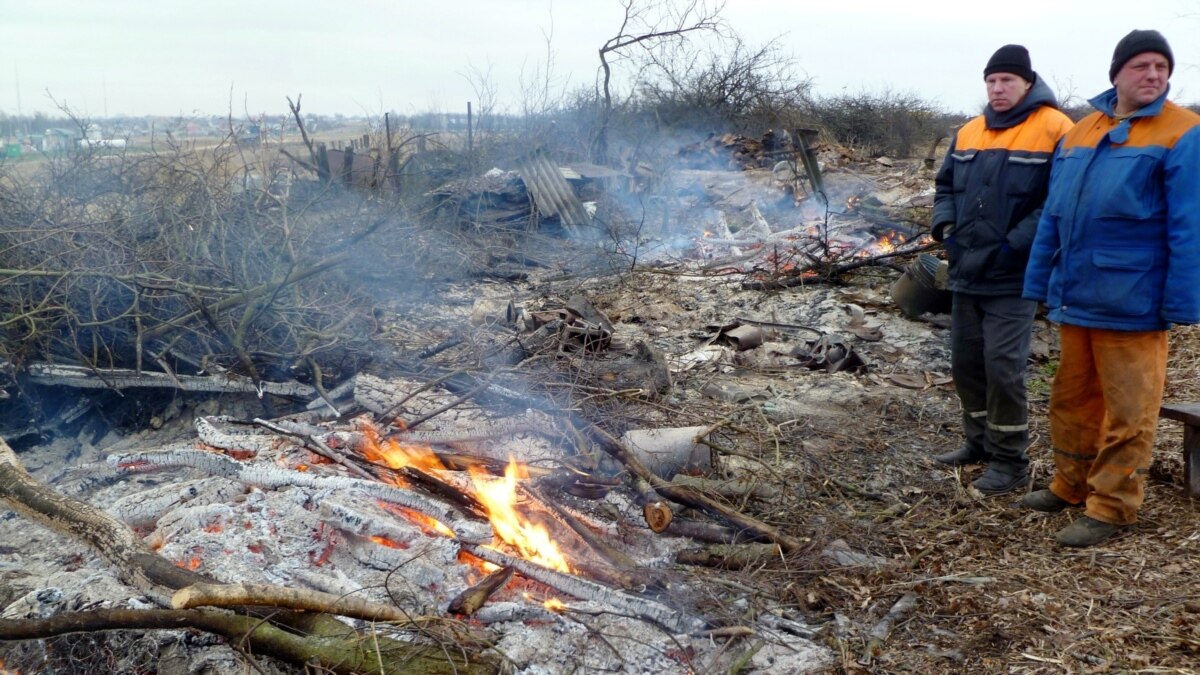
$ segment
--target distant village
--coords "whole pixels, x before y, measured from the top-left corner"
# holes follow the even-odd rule
[[[84,148],[120,150],[129,147],[148,146],[159,140],[185,140],[235,138],[239,144],[247,145],[294,140],[300,134],[295,118],[287,115],[261,115],[237,119],[226,116],[160,117],[151,116],[79,119],[65,116],[53,117],[40,113],[30,116],[9,116],[0,111],[0,140],[4,141],[1,157],[16,159],[29,155],[63,152],[70,149]],[[411,130],[419,132],[443,132],[467,129],[469,123],[467,113],[427,113],[408,116],[390,113],[394,130]],[[311,134],[337,129],[371,130],[383,127],[383,114],[374,117],[337,115],[306,115],[303,120],[306,131]],[[486,126],[497,129],[516,124],[517,117],[492,116],[486,120]],[[475,119],[476,128],[481,128],[481,120]]]

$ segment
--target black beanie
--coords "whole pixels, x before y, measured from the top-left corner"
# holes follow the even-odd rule
[[[1014,74],[1032,83],[1036,81],[1036,75],[1032,69],[1030,57],[1028,51],[1024,46],[1013,44],[1003,46],[996,51],[989,60],[984,70],[984,78],[994,73],[1001,72]]]
[[[1109,73],[1111,83],[1116,75],[1126,63],[1136,55],[1146,52],[1155,52],[1164,56],[1168,62],[1168,76],[1173,73],[1174,63],[1173,54],[1167,41],[1163,35],[1155,30],[1139,30],[1135,29],[1120,40],[1114,51]]]

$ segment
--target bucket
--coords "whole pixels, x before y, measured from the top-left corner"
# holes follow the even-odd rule
[[[890,294],[894,303],[908,318],[915,318],[926,313],[947,313],[950,309],[953,295],[945,289],[945,280],[948,274],[948,263],[930,254],[921,254],[905,269],[904,273],[891,285]]]
[[[711,450],[706,446],[696,442],[697,435],[703,433],[708,427],[694,427],[643,429],[628,430],[620,439],[640,461],[654,473],[660,477],[668,480],[678,473],[703,472],[712,468]]]

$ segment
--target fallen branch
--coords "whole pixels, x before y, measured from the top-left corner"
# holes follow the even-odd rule
[[[676,562],[680,564],[718,568],[730,570],[739,570],[771,560],[778,560],[780,556],[779,546],[773,544],[740,544],[736,545],[721,545],[697,549],[682,550],[676,556]]]
[[[917,595],[911,592],[905,594],[896,602],[882,619],[868,632],[868,639],[859,663],[871,663],[873,659],[881,653],[883,644],[886,640],[895,624],[904,619],[915,607]]]
[[[389,622],[407,625],[427,624],[429,619],[416,618],[398,607],[374,602],[360,598],[352,598],[317,591],[260,584],[207,584],[199,583],[180,589],[171,598],[171,608],[178,610],[209,606],[215,607],[262,606],[329,613],[375,622]]]
[[[787,553],[799,552],[804,548],[803,544],[797,539],[781,532],[778,529],[729,507],[714,501],[690,488],[673,485],[654,474],[633,455],[622,443],[602,429],[594,425],[589,425],[588,432],[598,440],[603,449],[623,464],[632,475],[646,481],[662,496],[685,506],[691,507],[725,520],[737,527],[779,545]]]
[[[223,636],[233,643],[249,644],[256,653],[264,654],[307,668],[317,664],[331,672],[348,675],[367,673],[494,673],[494,666],[483,663],[452,659],[442,648],[402,645],[383,638],[377,650],[343,626],[343,635],[338,637],[316,637],[288,631],[260,618],[213,610],[145,610],[105,609],[92,611],[63,613],[44,619],[16,620],[0,619],[0,640],[24,640],[45,639],[72,633],[114,630],[176,630],[192,628]]]
[[[193,376],[121,369],[102,370],[79,366],[41,363],[33,363],[28,366],[29,380],[40,385],[63,386],[92,389],[121,389],[142,387],[179,389],[187,391],[264,394],[300,398],[310,398],[316,393],[312,387],[296,382],[272,382],[262,381],[257,384],[250,379],[228,372],[213,376]]]

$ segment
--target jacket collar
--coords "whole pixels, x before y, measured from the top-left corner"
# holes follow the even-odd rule
[[[1116,117],[1115,110],[1117,99],[1116,90],[1114,86],[1089,100],[1089,104],[1099,111],[1111,117]],[[1158,99],[1130,114],[1130,118],[1155,116],[1161,113],[1170,92],[1170,84],[1167,89]]]
[[[1156,100],[1137,110],[1124,119],[1106,134],[1112,144],[1123,144],[1128,141],[1133,120],[1144,117],[1152,117],[1161,113],[1170,91],[1169,83],[1165,92]],[[1117,103],[1117,95],[1115,86],[1091,99],[1089,103],[1099,111],[1111,118],[1116,118],[1115,107]]]

